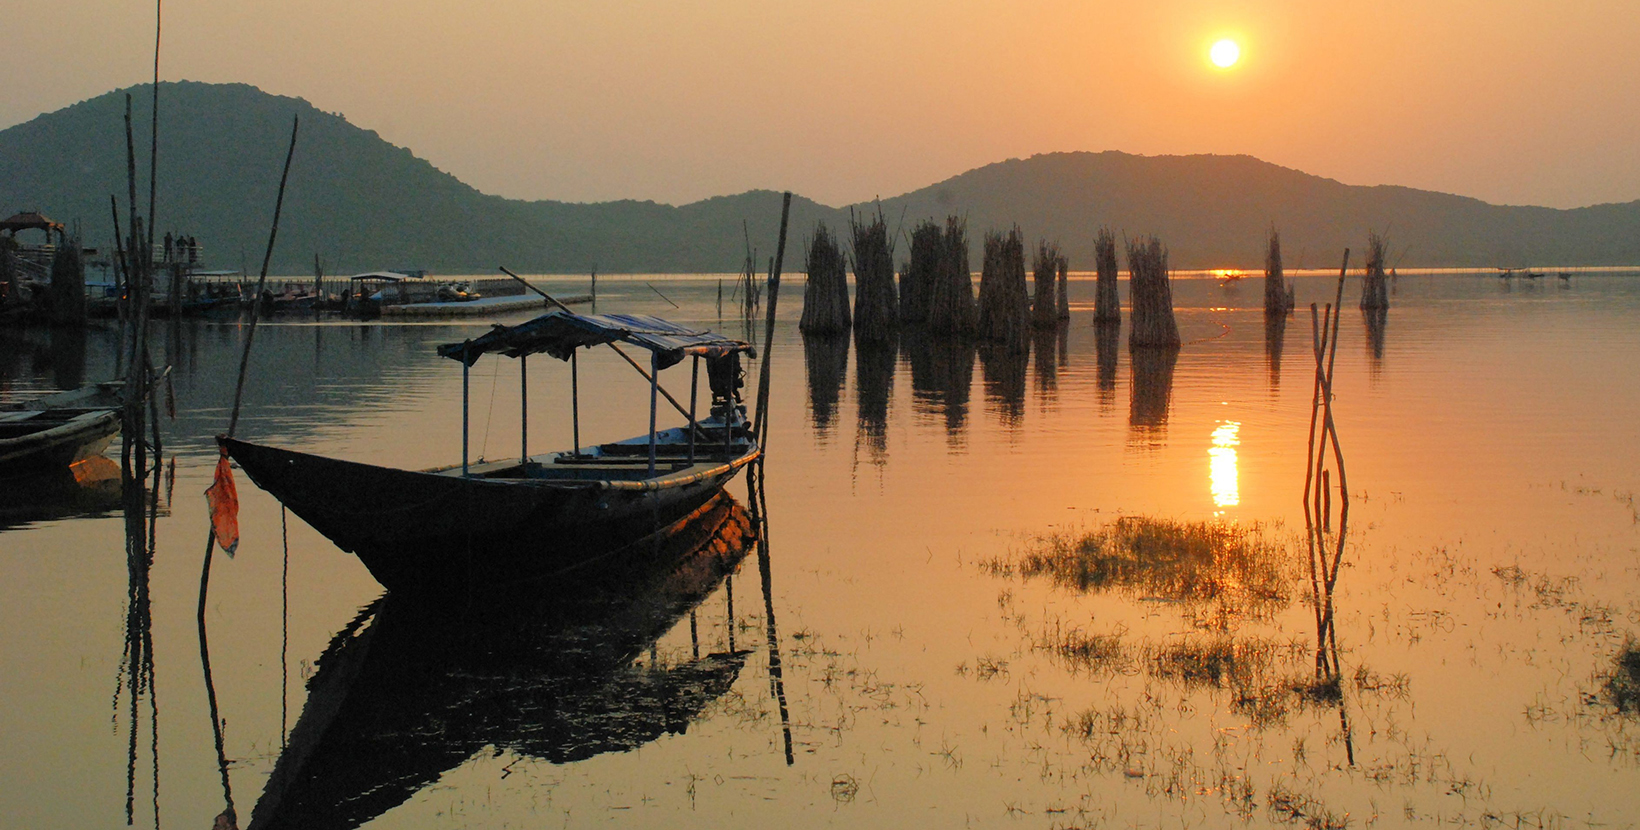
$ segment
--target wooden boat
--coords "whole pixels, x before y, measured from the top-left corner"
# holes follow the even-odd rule
[[[408,800],[472,758],[501,750],[536,763],[563,764],[636,749],[669,734],[683,734],[707,706],[730,690],[748,654],[729,643],[645,665],[634,665],[649,648],[718,588],[748,554],[754,538],[750,518],[727,494],[720,494],[616,577],[584,580],[544,594],[490,595],[458,610],[422,604],[393,593],[369,605],[336,634],[320,658],[301,713],[251,813],[249,830],[342,830],[366,824]]]
[[[0,531],[43,521],[52,521],[84,516],[101,516],[116,510],[121,506],[122,486],[120,465],[103,455],[95,455],[63,467],[55,467],[4,479],[0,487]]]
[[[480,338],[440,347],[439,353],[463,364],[463,462],[418,472],[342,460],[221,437],[218,442],[255,483],[344,550],[356,554],[380,583],[395,592],[451,592],[460,587],[554,578],[610,556],[668,526],[703,505],[760,452],[740,400],[740,354],[752,351],[749,344],[651,317],[620,315],[585,315],[558,310],[514,327],[499,326]],[[527,400],[520,456],[505,461],[471,462],[467,456],[468,368],[485,354],[496,353],[520,359],[541,351],[572,362],[575,449],[533,456],[527,453]],[[651,355],[650,433],[613,443],[580,446],[575,350],[619,343],[645,348]],[[687,357],[697,361],[691,384],[699,378],[698,361],[706,361],[712,393],[711,417],[695,419],[693,388],[685,428],[656,429],[659,371]]]
[[[115,390],[119,384],[98,384],[53,394],[0,408],[0,476],[11,476],[67,467],[73,463],[101,454],[120,430],[120,403]]]

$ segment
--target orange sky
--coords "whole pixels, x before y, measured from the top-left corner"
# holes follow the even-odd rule
[[[343,114],[488,193],[579,201],[634,198],[676,203],[758,187],[788,188],[832,205],[899,194],[989,162],[1053,151],[1114,149],[1138,153],[1243,153],[1354,184],[1401,184],[1474,196],[1493,202],[1567,207],[1640,198],[1640,4],[1632,0],[1387,0],[1336,2],[1006,2],[907,0],[898,3],[723,0],[580,3],[503,0],[475,4],[418,0],[287,0],[254,4],[168,0],[161,78],[248,83]],[[0,98],[1,127],[149,77],[153,5],[59,0],[6,17],[8,66],[34,69]],[[1233,72],[1215,72],[1206,60],[1209,43],[1226,35],[1241,41],[1244,60]]]

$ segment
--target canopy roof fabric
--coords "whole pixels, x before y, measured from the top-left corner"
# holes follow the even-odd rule
[[[36,212],[22,212],[0,221],[0,230],[9,230],[15,232],[21,230],[39,229],[49,231],[63,229],[63,225],[48,218]]]
[[[620,341],[647,349],[656,354],[659,369],[675,365],[688,355],[719,357],[738,352],[754,352],[752,345],[705,330],[691,329],[653,316],[616,314],[584,315],[558,310],[514,326],[496,325],[488,334],[465,342],[442,345],[438,348],[439,355],[472,365],[484,354],[492,352],[514,357],[544,352],[566,361],[575,349]]]

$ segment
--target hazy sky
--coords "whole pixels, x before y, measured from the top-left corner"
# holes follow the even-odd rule
[[[1353,184],[1397,184],[1460,193],[1499,203],[1571,206],[1640,199],[1640,0],[1374,0],[1370,2],[984,2],[977,0],[818,3],[787,0],[438,2],[434,0],[166,0],[162,79],[247,83],[340,113],[484,191],[511,197],[585,201],[632,198],[678,203],[755,188],[790,189],[832,205],[899,194],[993,161],[1045,152],[1113,149],[1142,154],[1242,153]],[[119,0],[56,0],[48,5],[7,4],[6,63],[13,73],[0,100],[0,126],[8,126],[151,76],[153,4]],[[1230,72],[1211,68],[1207,46],[1226,35],[1240,40],[1244,60]]]

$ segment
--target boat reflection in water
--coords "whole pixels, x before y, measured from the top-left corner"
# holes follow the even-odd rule
[[[374,602],[336,635],[321,657],[303,710],[252,814],[250,828],[354,828],[382,815],[487,747],[557,764],[635,749],[666,734],[682,734],[708,704],[730,690],[748,653],[732,649],[698,656],[677,666],[633,665],[637,658],[724,582],[749,552],[756,534],[747,512],[727,494],[720,494],[652,545],[649,556],[622,558],[629,566],[574,585],[556,585],[529,598],[488,595],[465,611],[424,607],[391,594]]]

